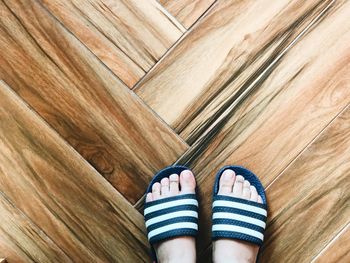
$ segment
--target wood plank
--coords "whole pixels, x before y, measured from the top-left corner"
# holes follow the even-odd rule
[[[187,149],[187,145],[168,127],[144,105],[142,101],[125,86],[79,41],[71,34],[35,0],[0,1],[0,79],[4,80],[32,107],[65,139],[85,158],[117,189],[131,202],[135,202],[143,193],[154,172],[173,162]]]
[[[187,29],[191,27],[205,12],[216,0],[160,0],[160,3],[173,15],[184,25]]]
[[[333,237],[337,233],[349,222],[350,214],[350,194],[348,190],[350,186],[350,105],[333,122],[282,174],[266,191],[270,202],[270,209],[266,239],[262,255],[262,262],[274,262],[283,257],[286,262],[310,262]],[[346,250],[350,250],[350,243],[346,243]]]
[[[269,212],[264,244],[259,262],[279,262],[282,257],[285,262],[319,262],[316,260],[312,260],[333,237],[337,233],[349,223],[350,209],[348,205],[350,198],[349,186],[350,180],[350,164],[348,160],[350,156],[350,103],[326,128],[287,168],[267,189],[267,196],[269,204]],[[333,254],[334,260],[330,257],[324,257],[325,262],[348,262],[336,260],[348,257],[349,245],[346,241],[347,237],[344,230],[344,234],[340,238],[341,246],[334,246],[334,250],[339,252]],[[211,254],[211,245],[200,254],[199,262],[207,262]]]
[[[126,259],[131,262],[146,262],[150,260],[147,253],[147,243],[142,215],[135,210],[118,192],[46,123],[36,114],[28,108],[12,90],[1,83],[0,90],[0,148],[0,191],[53,241],[73,262],[117,262]],[[25,251],[28,256],[38,252],[34,249]]]
[[[198,186],[202,209],[200,226],[203,230],[199,239],[199,248],[204,249],[209,245],[210,239],[209,233],[204,229],[210,229],[210,198],[215,172],[222,166],[228,164],[239,164],[245,166],[258,174],[264,185],[269,185],[285,168],[332,120],[350,101],[350,22],[347,18],[350,8],[350,1],[337,1],[328,11],[323,14],[295,45],[289,49],[274,67],[264,75],[256,84],[255,90],[242,100],[237,101],[238,105],[225,115],[209,136],[195,143],[177,163],[189,165],[197,175]]]
[[[335,239],[331,241],[331,243],[311,262],[322,263],[345,263],[350,262],[350,222],[339,234]]]
[[[188,163],[194,166],[204,166],[203,159],[207,160],[205,166],[219,167],[223,161],[227,163],[241,163],[253,169],[269,184],[304,148],[312,139],[316,137],[329,122],[348,104],[350,97],[349,67],[350,23],[345,18],[350,9],[350,4],[345,1],[338,1],[336,5],[315,24],[313,29],[306,34],[303,39],[290,49],[270,72],[266,73],[257,84],[257,88],[244,99],[237,101],[238,105],[223,117],[223,121],[215,128],[216,133],[206,140],[200,140],[180,159],[178,163]]]
[[[183,40],[179,42],[163,60],[154,67],[146,77],[136,86],[135,91],[139,96],[190,144],[197,140],[227,108],[237,96],[259,76],[266,68],[320,12],[328,5],[330,1],[307,1],[299,0],[295,1],[287,0],[278,1],[258,0],[246,0],[244,1],[217,1],[206,16],[193,28]]]
[[[1,191],[0,194],[0,250],[1,255],[5,255],[12,262],[72,262],[72,260],[58,248],[56,244],[40,229],[19,210],[8,199]],[[0,263],[6,262],[5,259],[0,259]]]
[[[129,87],[133,87],[136,83],[163,55],[180,37],[185,30],[181,24],[174,18],[155,0],[140,1],[134,0],[99,0],[83,1],[75,0],[71,1],[45,0],[39,0],[53,14],[81,41],[123,81]]]

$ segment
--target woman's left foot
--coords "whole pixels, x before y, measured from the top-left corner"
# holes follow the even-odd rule
[[[181,262],[188,263],[192,263],[196,261],[195,237],[186,236],[182,236],[160,242],[154,246],[156,253],[158,262],[163,263]],[[163,178],[160,183],[154,183],[152,187],[152,193],[148,193],[146,196],[146,203],[168,197],[186,194],[194,194],[195,192],[196,182],[193,174],[190,170],[185,170],[180,173],[180,175],[176,174],[169,175],[169,178]]]

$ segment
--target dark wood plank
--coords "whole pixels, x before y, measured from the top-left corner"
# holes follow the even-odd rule
[[[136,86],[135,91],[139,96],[190,144],[197,140],[219,117],[247,87],[253,83],[280,54],[305,28],[331,1],[307,1],[301,0],[293,1],[289,0],[275,1],[262,0],[224,1],[219,0],[213,6],[210,11],[188,34],[183,40],[179,42],[163,60],[154,67],[146,77]]]
[[[83,1],[77,0],[69,1],[47,0],[39,0],[53,14],[80,40],[123,81],[129,87],[133,87],[136,83],[163,55],[180,37],[186,29],[175,19],[155,0],[140,1],[136,0],[103,0]]]
[[[143,216],[139,213],[94,169],[46,123],[36,114],[9,88],[2,82],[0,88],[0,143],[1,147],[0,158],[0,192],[8,198],[13,205],[19,209],[36,225],[60,248],[72,262],[148,262],[147,243],[144,226]],[[34,247],[27,247],[26,255],[31,258],[39,251]],[[41,241],[32,232],[35,243],[40,246]],[[15,230],[6,225],[6,229],[16,236]],[[52,250],[48,243],[46,255]],[[21,224],[21,220],[16,220],[16,224]],[[2,220],[0,224],[4,228]]]
[[[7,197],[0,191],[0,256],[5,256],[12,262],[72,262],[72,260],[58,248],[56,244],[40,229],[9,201]],[[6,262],[5,259],[0,259],[0,263]]]
[[[135,202],[143,193],[153,173],[176,160],[187,148],[186,144],[168,127],[160,120],[89,51],[36,1],[22,0],[0,2],[0,79],[4,80],[32,107],[65,139],[85,158],[117,189],[131,202]]]
[[[173,15],[184,25],[187,29],[191,27],[205,12],[216,0],[160,0],[160,3]]]
[[[228,164],[239,164],[245,166],[258,174],[264,185],[269,185],[298,155],[333,119],[350,102],[350,45],[350,23],[347,18],[350,8],[350,2],[344,1],[337,1],[335,5],[331,5],[328,11],[318,13],[322,14],[305,33],[302,38],[289,49],[272,68],[263,75],[255,85],[255,89],[244,98],[236,100],[236,106],[219,118],[219,124],[213,128],[213,132],[203,139],[196,141],[186,154],[181,157],[178,163],[189,165],[196,173],[199,186],[199,195],[201,199],[201,235],[199,239],[199,249],[206,249],[211,241],[207,230],[210,229],[210,199],[215,172],[222,166]]]
[[[321,263],[346,263],[350,262],[350,222],[336,237],[335,239],[331,241],[331,242],[312,262]]]
[[[334,236],[337,233],[349,223],[350,213],[350,194],[349,190],[350,184],[350,106],[348,106],[331,124],[278,178],[266,191],[270,202],[270,209],[267,232],[262,257],[262,262],[275,262],[283,257],[286,262],[310,262]],[[350,250],[350,242],[345,245],[346,250]]]

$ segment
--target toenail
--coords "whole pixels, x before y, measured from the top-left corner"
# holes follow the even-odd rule
[[[236,182],[243,182],[242,176],[236,176]]]
[[[161,180],[161,184],[165,185],[169,183],[169,179],[168,178],[164,178]]]
[[[192,174],[190,170],[186,170],[182,172],[185,179],[187,179],[191,178]]]
[[[177,174],[173,174],[169,176],[170,183],[171,182],[178,182],[178,175]]]
[[[160,189],[160,184],[159,183],[155,183],[152,187],[152,190],[155,191],[159,191]]]
[[[223,173],[223,177],[226,179],[232,179],[233,175],[233,172],[229,170],[225,170]]]

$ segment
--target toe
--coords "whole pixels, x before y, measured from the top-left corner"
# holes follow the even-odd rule
[[[257,200],[259,204],[260,203],[263,203],[261,196],[259,195]]]
[[[232,192],[233,187],[235,179],[235,172],[229,169],[227,170],[225,170],[220,178],[219,185],[219,194],[231,194]]]
[[[169,178],[163,178],[161,181],[161,196],[168,196],[170,191],[169,186]]]
[[[256,202],[258,201],[258,194],[256,188],[254,186],[250,186],[251,195],[250,200]]]
[[[194,175],[193,174],[190,170],[185,170],[181,172],[180,177],[180,181],[181,193],[194,193],[196,184]]]
[[[175,195],[179,193],[179,176],[176,174],[171,174],[169,178],[170,184],[170,193],[171,195]]]
[[[153,200],[156,200],[160,198],[161,184],[157,182],[153,184],[152,189],[152,194]]]
[[[146,198],[146,203],[149,202],[151,202],[153,200],[152,195],[152,193],[147,193]]]
[[[242,198],[243,191],[243,187],[244,177],[240,175],[237,175],[234,183],[233,190],[233,196],[237,197]]]
[[[251,198],[250,183],[249,181],[245,180],[243,183],[243,187],[242,196],[243,198],[249,200]]]

